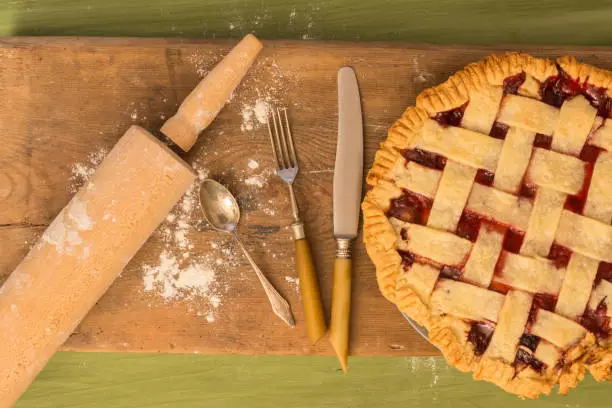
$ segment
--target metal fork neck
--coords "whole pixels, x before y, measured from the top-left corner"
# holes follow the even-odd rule
[[[294,236],[294,240],[298,240],[305,239],[305,233],[304,226],[303,222],[299,221],[292,224],[291,223],[291,227],[293,231]]]
[[[287,183],[290,193],[290,198],[292,209],[292,214],[294,222],[291,225],[293,232],[295,240],[305,239],[305,234],[304,225],[300,218],[299,214],[299,210],[296,199],[292,184],[291,182]]]
[[[293,188],[293,183],[287,183],[289,189],[290,195],[290,199],[292,210],[292,215],[295,223],[301,222],[299,214],[299,210]]]

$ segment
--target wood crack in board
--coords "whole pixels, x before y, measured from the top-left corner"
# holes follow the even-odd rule
[[[0,224],[0,229],[19,228],[45,228],[49,225],[47,224],[41,224],[21,223],[13,223],[9,224]]]

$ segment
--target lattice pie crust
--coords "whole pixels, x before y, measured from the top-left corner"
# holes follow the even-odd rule
[[[503,56],[492,56],[464,68],[437,87],[426,90],[417,97],[416,107],[409,107],[390,130],[387,140],[382,143],[366,181],[371,187],[363,203],[365,241],[368,253],[376,266],[378,284],[384,296],[429,330],[430,339],[441,351],[450,364],[523,397],[534,398],[558,385],[562,395],[581,381],[587,370],[599,381],[612,379],[612,344],[609,337],[612,292],[612,124],[605,119],[612,116],[612,73],[563,57],[554,62],[512,52]]]

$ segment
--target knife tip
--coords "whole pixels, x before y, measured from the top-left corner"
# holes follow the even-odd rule
[[[338,345],[334,340],[330,338],[330,342],[342,369],[345,374],[348,372],[348,345],[338,343]]]
[[[353,68],[349,66],[344,66],[338,70],[338,78],[340,81],[340,78],[345,77],[354,77],[356,78],[355,72]]]

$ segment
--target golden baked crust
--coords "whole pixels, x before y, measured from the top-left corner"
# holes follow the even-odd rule
[[[544,59],[536,59],[526,54],[516,53],[508,53],[502,56],[492,55],[479,62],[470,64],[450,77],[447,81],[442,84],[424,91],[418,96],[416,106],[424,110],[430,115],[459,107],[468,101],[471,94],[479,92],[484,87],[493,86],[501,86],[505,78],[524,72],[537,80],[542,81],[558,73],[556,66],[552,61]]]
[[[559,384],[559,393],[565,394],[580,382],[588,369],[597,381],[612,380],[612,347],[588,331],[578,342],[563,350],[564,358],[555,367],[547,366],[539,372],[528,366],[521,368],[500,358],[492,358],[486,354],[476,355],[473,344],[465,339],[471,326],[462,319],[446,314],[434,313],[409,283],[408,278],[409,274],[402,265],[402,258],[398,252],[398,235],[386,214],[390,207],[392,200],[401,196],[403,191],[394,181],[394,169],[398,162],[404,163],[403,152],[414,147],[419,140],[419,133],[428,119],[439,113],[462,107],[474,97],[492,87],[501,87],[506,78],[525,73],[526,79],[519,95],[532,96],[538,91],[534,86],[561,74],[556,66],[572,78],[599,87],[607,88],[609,96],[612,83],[611,72],[577,62],[573,57],[561,57],[555,62],[519,53],[509,53],[499,56],[490,56],[479,62],[473,63],[459,71],[442,84],[424,91],[416,98],[416,107],[408,107],[400,119],[390,128],[387,139],[381,144],[366,180],[371,189],[367,193],[362,204],[364,220],[364,236],[367,252],[376,267],[376,276],[381,293],[403,312],[428,329],[430,341],[439,348],[448,362],[462,371],[472,372],[475,379],[490,381],[509,392],[527,398],[536,398],[542,394],[548,394],[555,385]]]

